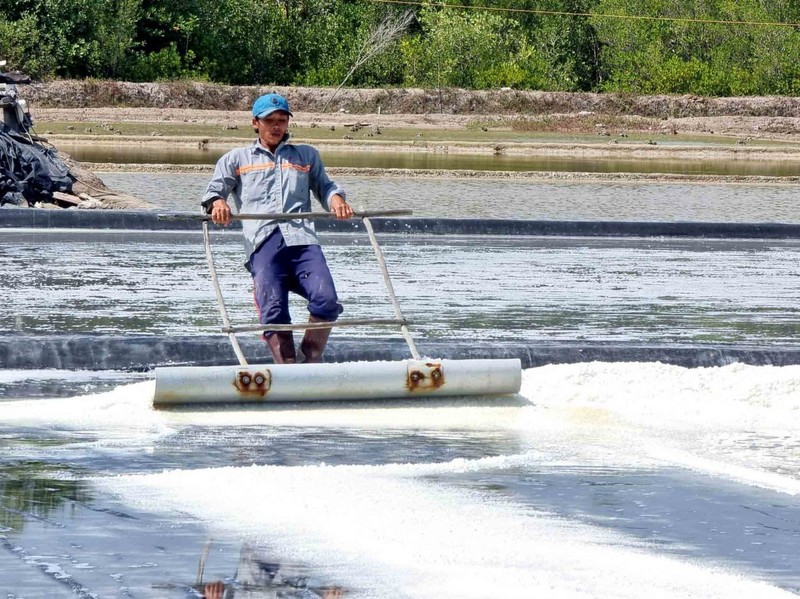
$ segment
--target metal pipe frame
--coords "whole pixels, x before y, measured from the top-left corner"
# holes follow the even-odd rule
[[[174,213],[157,215],[160,220],[190,219],[202,221],[204,246],[213,286],[223,325],[220,330],[227,334],[240,365],[247,366],[248,364],[235,333],[247,332],[284,331],[319,329],[348,326],[379,325],[399,326],[413,358],[419,360],[420,354],[408,329],[408,322],[401,311],[382,252],[369,219],[370,216],[396,216],[413,214],[408,210],[356,212],[354,215],[361,218],[376,256],[396,319],[355,319],[330,322],[312,322],[300,324],[284,324],[232,325],[227,312],[216,269],[210,242],[209,223],[211,219],[209,214]],[[333,212],[306,212],[304,213],[231,214],[231,220],[274,220],[283,221],[299,219],[319,219],[336,218]]]

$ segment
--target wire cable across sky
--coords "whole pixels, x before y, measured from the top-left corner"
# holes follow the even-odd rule
[[[749,26],[796,27],[800,27],[800,23],[793,22],[708,19],[685,17],[675,17],[600,13],[559,11],[539,9],[535,9],[455,4],[435,3],[410,0],[367,0],[374,3],[424,7],[426,6],[453,9],[478,10],[490,12],[498,12],[532,14],[547,16],[567,16],[630,20],[668,22]]]

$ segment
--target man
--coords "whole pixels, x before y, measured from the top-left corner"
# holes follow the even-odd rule
[[[228,225],[232,211],[226,199],[232,194],[237,211],[241,213],[286,213],[311,211],[310,194],[314,195],[325,210],[333,212],[339,220],[353,217],[353,210],[346,201],[344,190],[328,178],[317,150],[309,146],[289,144],[289,119],[293,115],[286,99],[276,93],[258,97],[252,108],[252,124],[259,137],[250,146],[234,149],[220,158],[201,202],[215,224]],[[247,267],[253,277],[255,301],[262,324],[291,324],[288,297],[290,291],[308,300],[309,322],[333,322],[343,310],[338,300],[333,280],[311,221],[298,219],[287,221],[259,220],[242,220]],[[264,336],[275,363],[295,363],[297,360],[292,331],[265,331]],[[331,328],[306,330],[300,346],[306,362],[321,362]]]

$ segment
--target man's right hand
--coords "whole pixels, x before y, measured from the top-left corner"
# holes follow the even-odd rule
[[[229,206],[224,199],[220,198],[213,202],[211,212],[211,219],[213,223],[221,225],[227,225],[230,223],[231,211]]]

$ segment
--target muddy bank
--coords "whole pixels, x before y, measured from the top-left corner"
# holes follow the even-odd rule
[[[481,91],[454,89],[431,89],[397,88],[393,89],[341,89],[329,106],[329,112],[378,113],[425,115],[440,114],[462,115],[523,114],[536,115],[585,111],[610,115],[636,115],[659,118],[715,117],[736,116],[761,117],[794,117],[800,113],[800,97],[755,97],[709,98],[697,96],[644,96],[629,94],[611,94],[521,91],[508,89]],[[247,111],[259,95],[273,91],[286,95],[296,111],[320,113],[336,91],[331,88],[231,86],[195,82],[133,83],[89,80],[79,81],[59,81],[26,86],[26,95],[34,106],[41,108],[88,108],[107,107],[227,110]]]
[[[727,137],[743,144],[752,141],[800,142],[800,117],[731,116],[658,118],[635,115],[607,115],[596,113],[556,113],[533,115],[527,113],[471,115],[448,114],[374,113],[354,114],[347,112],[324,113],[302,112],[297,108],[293,121],[294,126],[306,129],[318,128],[314,140],[321,140],[321,133],[333,127],[340,131],[338,138],[356,144],[370,129],[362,130],[361,123],[366,123],[369,128],[396,129],[469,133],[474,140],[483,139],[490,143],[494,142],[492,134],[499,131],[513,131],[519,135],[536,134],[590,135],[615,137],[636,134],[655,136],[668,135],[675,142],[704,143],[702,139],[690,138]],[[59,123],[86,124],[92,127],[77,127],[69,135],[75,138],[86,133],[88,128],[95,137],[107,133],[124,136],[121,125],[152,125],[138,137],[157,136],[165,143],[175,136],[158,128],[178,129],[181,137],[207,138],[211,127],[228,139],[251,139],[249,127],[250,110],[213,110],[173,108],[138,108],[122,107],[66,108],[36,108],[35,119],[42,133],[53,134],[48,128]],[[102,131],[102,125],[118,127],[111,131]],[[356,136],[349,130],[357,123]]]
[[[106,209],[146,209],[154,207],[148,202],[137,197],[117,192],[111,189],[94,173],[97,169],[90,165],[76,161],[68,155],[62,153],[60,156],[77,180],[73,185],[73,193],[79,197],[90,198],[98,201],[94,203],[87,203],[83,207]]]
[[[646,141],[630,141],[614,139],[592,143],[578,143],[571,141],[527,143],[523,142],[497,142],[489,140],[482,142],[440,141],[379,141],[372,139],[333,140],[329,139],[308,139],[301,135],[294,135],[294,143],[310,143],[319,148],[333,151],[411,153],[506,156],[511,157],[552,157],[590,159],[602,159],[607,158],[653,160],[681,159],[688,160],[750,160],[779,161],[800,159],[800,145],[773,145],[742,142],[725,145],[703,145],[693,141],[682,143],[673,139],[665,142],[656,137]],[[129,145],[157,150],[163,146],[225,150],[251,143],[253,138],[194,137],[190,136],[159,136],[141,137],[133,136],[99,137],[87,135],[50,135],[48,139],[57,145],[61,142],[99,146],[110,145]]]
[[[746,141],[751,139],[800,141],[800,98],[779,96],[716,98],[693,96],[643,96],[639,95],[495,90],[490,91],[403,89],[342,89],[323,113],[335,90],[330,88],[225,86],[190,82],[141,83],[87,81],[56,81],[26,86],[26,95],[39,122],[176,123],[218,126],[222,129],[247,131],[252,101],[266,91],[277,91],[289,98],[298,126],[345,127],[356,118],[383,127],[452,130],[487,127],[489,131],[504,129],[523,132],[588,133],[642,132],[656,134],[695,134],[733,136]]]

